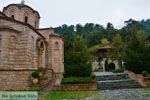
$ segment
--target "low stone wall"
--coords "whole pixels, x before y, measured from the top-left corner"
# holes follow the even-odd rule
[[[25,90],[30,89],[28,88],[32,85],[31,74],[33,71],[21,71],[16,70],[12,71],[0,71],[0,90]]]
[[[142,87],[150,87],[150,80],[145,80],[143,76],[140,74],[136,74],[131,71],[127,70],[124,72],[129,75],[130,78],[135,80],[139,82]]]
[[[59,86],[54,86],[53,90],[54,88],[54,90],[67,91],[92,91],[97,89],[97,87],[96,83],[91,83],[87,84],[62,84]]]

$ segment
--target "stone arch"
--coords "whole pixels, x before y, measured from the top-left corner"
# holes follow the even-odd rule
[[[45,60],[46,56],[46,46],[43,40],[39,39],[37,39],[36,42],[36,48],[37,58],[37,62],[38,68],[42,68],[41,67],[45,68],[45,64],[47,64],[45,62],[46,58]]]

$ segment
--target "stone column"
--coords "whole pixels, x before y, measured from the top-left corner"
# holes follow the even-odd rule
[[[108,59],[104,58],[103,57],[102,63],[103,61],[102,65],[103,63],[103,72],[107,71],[105,69],[105,61]]]

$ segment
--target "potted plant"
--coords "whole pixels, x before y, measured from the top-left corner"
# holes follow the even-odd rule
[[[38,71],[34,71],[33,73],[32,71],[32,81],[33,85],[37,85],[38,84],[39,72]]]
[[[92,80],[91,81],[92,83],[96,83],[96,77],[94,73],[91,75]]]

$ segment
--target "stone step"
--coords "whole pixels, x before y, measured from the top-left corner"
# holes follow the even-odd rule
[[[97,81],[97,85],[99,89],[116,89],[129,88],[137,88],[141,87],[137,81],[130,79],[127,79],[123,80],[115,80],[101,81]]]
[[[112,80],[116,80],[129,79],[129,76],[127,74],[121,73],[115,73],[117,74],[107,75],[102,75],[96,76],[96,80],[99,81]]]

